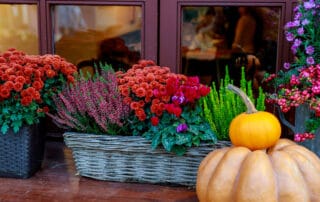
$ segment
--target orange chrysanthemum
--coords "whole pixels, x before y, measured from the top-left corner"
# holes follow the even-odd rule
[[[56,72],[50,69],[48,70],[46,70],[46,74],[48,78],[53,78],[56,74]]]
[[[5,98],[5,99],[10,97],[10,91],[7,87],[3,86],[1,87],[0,88],[0,97]]]
[[[37,80],[32,83],[32,87],[33,87],[37,90],[39,91],[40,90],[43,88],[43,82],[41,80]]]
[[[136,96],[140,98],[145,97],[146,93],[146,90],[144,88],[140,87],[136,89],[135,92]]]
[[[31,104],[32,100],[32,97],[30,96],[24,96],[23,98],[22,96],[21,103],[23,106],[27,106]]]
[[[15,82],[14,85],[13,89],[17,92],[20,92],[23,88],[23,84],[19,82]]]

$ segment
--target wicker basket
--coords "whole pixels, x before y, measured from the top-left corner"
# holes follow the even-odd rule
[[[14,133],[11,129],[5,134],[0,133],[0,177],[19,178],[27,178],[31,177],[34,173],[40,169],[42,163],[44,151],[44,137],[39,130],[39,125],[33,125],[31,126],[25,126],[21,128],[18,133]]]
[[[117,136],[99,135],[68,132],[63,134],[66,145],[71,148],[76,165],[77,170],[81,176],[89,177],[93,179],[123,182],[133,182],[171,184],[190,186],[194,186],[196,182],[196,177],[199,164],[208,153],[215,149],[231,145],[229,141],[221,141],[214,145],[203,145],[200,147],[191,148],[184,156],[177,156],[169,153],[162,149],[151,150],[150,142],[141,137],[135,136]]]

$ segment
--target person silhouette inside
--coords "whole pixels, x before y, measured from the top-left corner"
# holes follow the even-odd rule
[[[112,37],[114,38],[103,39],[99,44],[98,51],[96,59],[82,61],[77,64],[78,70],[93,75],[95,69],[99,69],[100,65],[107,64],[112,66],[115,71],[121,70],[125,71],[129,69],[133,64],[137,63],[140,57],[139,52],[134,51],[130,51],[128,47],[125,45],[125,41],[119,37]]]
[[[241,73],[241,68],[242,66],[246,68],[246,74],[248,78],[252,77],[256,65],[260,64],[259,59],[255,55],[258,49],[261,44],[262,38],[262,27],[263,23],[261,18],[256,11],[254,7],[239,7],[238,10],[240,16],[238,20],[236,25],[234,38],[231,49],[232,55],[232,63],[230,64],[231,68],[231,76],[234,80],[237,85],[240,81]]]

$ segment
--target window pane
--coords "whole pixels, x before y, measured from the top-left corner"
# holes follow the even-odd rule
[[[126,69],[140,58],[141,46],[141,17],[142,19],[141,7],[137,6],[85,6],[63,5],[53,6],[54,17],[54,52],[62,56],[71,62],[75,64],[80,68],[92,67],[94,63],[105,62],[112,65],[116,69]]]
[[[7,50],[9,48],[15,48],[24,51],[28,54],[38,54],[39,50],[38,33],[38,26],[37,5],[7,4],[0,4],[0,52]]]
[[[199,75],[203,83],[211,84],[212,80],[219,84],[220,79],[224,77],[226,64],[228,65],[230,75],[237,85],[239,84],[241,66],[245,66],[247,80],[254,80],[254,85],[259,86],[264,73],[267,72],[275,72],[277,59],[277,45],[278,41],[280,13],[281,7],[258,7],[214,6],[212,7],[183,7],[183,18],[181,42],[182,52],[182,71],[189,75]]]

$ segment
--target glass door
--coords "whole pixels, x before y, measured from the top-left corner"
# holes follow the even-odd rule
[[[210,2],[206,2],[199,0],[186,0],[182,1],[174,0],[164,0],[160,2],[160,45],[159,58],[160,64],[171,67],[174,71],[184,73],[188,75],[195,75],[199,76],[202,83],[209,84],[214,82],[219,85],[220,79],[224,78],[226,66],[228,67],[229,73],[235,84],[239,84],[241,67],[245,68],[247,80],[251,80],[256,88],[260,86],[265,72],[273,73],[277,71],[288,58],[287,51],[283,51],[287,46],[285,42],[282,29],[285,21],[291,18],[290,13],[286,12],[291,7],[292,1],[280,2],[276,0],[266,3],[262,1],[243,1],[240,3],[236,1],[223,1],[219,0]]]
[[[157,0],[140,1],[132,0],[130,1],[104,1],[78,2],[68,1],[67,4],[62,4],[58,1],[48,1],[47,6],[50,17],[47,28],[48,32],[48,46],[49,50],[64,57],[69,61],[81,68],[87,66],[93,66],[93,64],[105,63],[112,64],[115,69],[127,69],[141,58],[157,61],[157,38],[158,34],[157,23]]]

